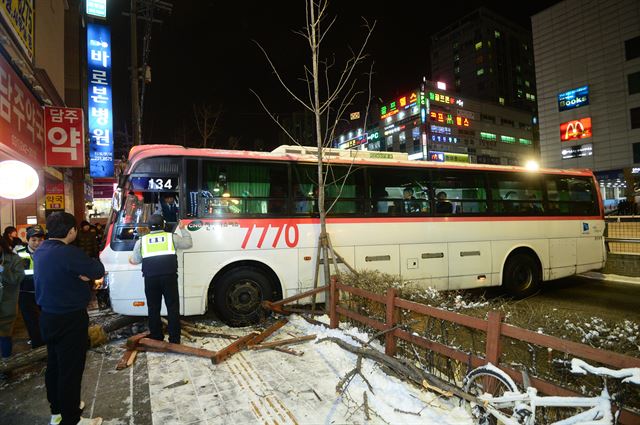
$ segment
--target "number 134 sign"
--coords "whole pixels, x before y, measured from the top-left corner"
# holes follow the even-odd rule
[[[45,120],[45,140],[46,166],[67,167],[85,167],[84,132],[84,125],[83,110],[79,108],[49,107],[45,107],[44,122]]]

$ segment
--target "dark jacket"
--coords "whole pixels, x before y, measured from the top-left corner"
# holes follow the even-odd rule
[[[45,240],[34,253],[34,278],[36,297],[36,301],[45,313],[61,314],[79,310],[86,309],[91,297],[90,283],[80,280],[79,276],[83,275],[91,279],[98,279],[104,275],[104,267],[98,260],[90,258],[76,246],[68,245],[58,240]]]

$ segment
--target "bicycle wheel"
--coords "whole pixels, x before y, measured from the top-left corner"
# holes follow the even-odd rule
[[[487,393],[495,397],[500,397],[506,392],[517,392],[518,390],[511,378],[503,372],[494,367],[483,366],[473,370],[467,374],[464,380],[464,391],[477,397]],[[482,404],[469,403],[471,408],[472,415],[476,418],[478,425],[498,425],[503,422],[500,422],[488,412]],[[514,405],[497,409],[506,416],[518,420],[514,416]]]

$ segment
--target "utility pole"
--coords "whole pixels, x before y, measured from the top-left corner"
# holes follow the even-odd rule
[[[159,0],[131,0],[130,20],[131,34],[131,79],[132,113],[133,144],[138,145],[142,144],[142,122],[144,99],[146,80],[142,79],[142,90],[140,90],[139,84],[141,79],[139,75],[140,71],[138,64],[137,20],[141,19],[147,23],[145,31],[143,47],[143,55],[142,71],[144,77],[147,72],[150,48],[152,23],[162,23],[162,21],[154,17],[155,10],[171,13],[173,6],[171,3]]]
[[[142,142],[141,136],[140,117],[139,99],[138,76],[137,49],[137,0],[131,0],[130,24],[131,28],[131,92],[133,139],[134,145],[140,145]]]

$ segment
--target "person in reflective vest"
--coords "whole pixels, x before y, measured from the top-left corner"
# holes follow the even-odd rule
[[[187,249],[192,247],[192,238],[182,222],[178,225],[182,235],[172,234],[164,231],[166,223],[163,217],[157,213],[149,217],[149,225],[151,232],[141,237],[136,243],[129,261],[132,264],[142,264],[142,271],[145,283],[145,292],[148,310],[150,338],[158,340],[165,340],[160,315],[163,297],[167,308],[169,339],[171,343],[180,343],[180,311],[177,272],[178,267],[176,249]]]
[[[15,250],[19,257],[23,260],[25,277],[21,284],[18,301],[19,307],[29,335],[31,344],[31,348],[36,348],[44,345],[40,331],[40,307],[36,304],[34,281],[34,268],[33,255],[44,239],[45,233],[43,228],[39,225],[35,225],[28,228],[26,233],[28,246],[20,246]]]

